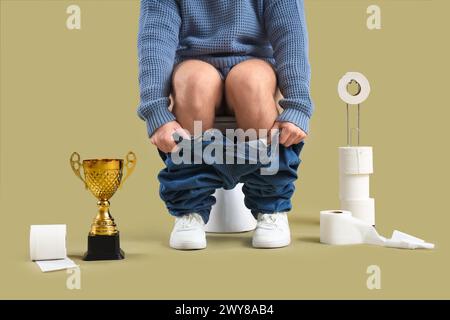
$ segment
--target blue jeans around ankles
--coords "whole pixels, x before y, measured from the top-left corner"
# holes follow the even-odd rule
[[[215,203],[214,193],[217,188],[233,189],[237,183],[243,183],[244,200],[246,207],[250,209],[256,219],[257,213],[264,213],[285,212],[291,209],[291,198],[295,189],[294,183],[297,178],[297,170],[301,162],[299,155],[304,145],[303,141],[290,147],[278,145],[275,154],[271,154],[271,164],[253,156],[249,142],[241,143],[233,143],[225,137],[222,141],[200,141],[201,148],[191,148],[187,152],[191,153],[192,159],[199,156],[199,152],[203,152],[208,145],[223,149],[223,154],[233,159],[235,163],[214,163],[208,155],[203,155],[202,163],[191,163],[174,161],[173,154],[159,153],[166,166],[158,175],[160,186],[160,197],[165,203],[170,215],[177,216],[194,212],[201,215],[205,223],[208,222],[211,208]],[[270,174],[262,174],[262,170],[270,168],[274,162],[278,163],[277,170]],[[236,152],[239,145],[246,144],[243,148]]]

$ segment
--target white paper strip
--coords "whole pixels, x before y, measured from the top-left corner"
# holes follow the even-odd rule
[[[63,259],[53,260],[46,260],[36,261],[36,263],[40,268],[42,272],[47,272],[60,270],[78,267],[71,259],[67,258]]]

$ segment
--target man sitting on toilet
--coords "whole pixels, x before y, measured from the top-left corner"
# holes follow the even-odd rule
[[[290,209],[297,169],[300,162],[299,155],[309,130],[309,122],[313,112],[313,106],[310,96],[310,68],[308,60],[308,40],[302,0],[221,0],[217,1],[197,0],[141,0],[138,43],[141,101],[137,114],[146,121],[148,134],[152,143],[156,145],[166,165],[159,175],[161,196],[171,214],[176,217],[174,227],[170,237],[170,247],[177,249],[202,249],[206,247],[205,228],[214,199],[212,195],[217,188],[231,189],[234,183],[244,183],[245,204],[258,221],[253,237],[253,246],[260,248],[275,248],[290,245],[290,235],[287,214]],[[279,129],[280,164],[277,174],[264,176],[258,171],[241,170],[239,174],[206,164],[176,165],[170,159],[170,153],[176,149],[174,131],[186,137],[186,131],[193,135],[194,121],[201,121],[203,130],[213,129],[215,117],[220,114],[235,115],[238,129]],[[278,88],[284,98],[277,102],[276,95]]]

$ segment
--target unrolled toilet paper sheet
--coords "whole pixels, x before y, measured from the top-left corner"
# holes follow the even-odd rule
[[[67,258],[55,260],[47,260],[35,261],[37,265],[38,265],[42,272],[48,272],[60,270],[73,268],[78,267],[78,265],[74,263],[71,259],[66,257]]]
[[[435,244],[428,243],[421,239],[399,231],[395,230],[392,235],[390,239],[386,239],[385,246],[389,247],[393,247],[411,249],[421,248],[428,249],[433,249]]]

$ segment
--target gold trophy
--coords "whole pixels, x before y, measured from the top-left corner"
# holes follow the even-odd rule
[[[91,159],[85,160],[81,163],[80,155],[75,151],[70,158],[70,163],[73,171],[83,182],[87,190],[88,188],[98,200],[98,212],[92,224],[88,237],[88,250],[84,256],[83,260],[91,261],[94,260],[115,260],[124,259],[124,253],[120,248],[119,232],[112,216],[109,211],[109,200],[134,170],[136,163],[136,155],[131,151],[126,155],[125,164],[123,159]],[[84,180],[81,173],[81,168],[83,168],[84,174]],[[122,175],[125,167],[126,172],[124,178]]]

